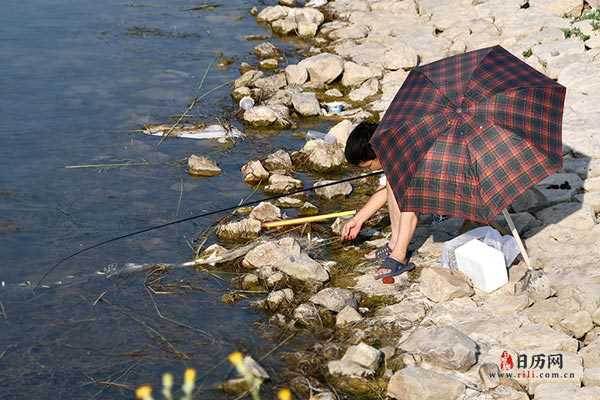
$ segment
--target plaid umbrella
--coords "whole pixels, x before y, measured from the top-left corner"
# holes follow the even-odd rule
[[[454,56],[415,68],[409,74],[384,116],[372,138],[371,142],[402,210],[454,216],[481,222],[490,222],[516,198],[533,185],[560,169],[562,165],[562,116],[565,93],[565,88],[520,60],[499,45]]]

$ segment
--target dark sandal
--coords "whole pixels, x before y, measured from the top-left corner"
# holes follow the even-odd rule
[[[385,273],[379,274],[375,276],[375,279],[382,279],[388,277],[393,277],[414,269],[416,266],[412,263],[408,262],[405,264],[398,261],[388,256],[384,261],[380,269],[388,269],[389,271]]]
[[[370,256],[368,255],[364,257],[369,260],[373,260],[380,261],[388,257],[392,250],[389,248],[388,244],[387,244],[382,247],[377,249],[370,253],[368,254],[374,254]]]

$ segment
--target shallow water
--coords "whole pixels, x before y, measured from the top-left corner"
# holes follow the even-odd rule
[[[0,369],[0,398],[131,398],[131,389],[140,383],[158,383],[162,372],[169,370],[181,377],[184,367],[197,367],[206,392],[200,398],[226,398],[220,392],[208,389],[232,373],[224,361],[231,350],[244,350],[259,357],[273,347],[278,339],[267,340],[254,325],[264,317],[244,305],[223,305],[219,298],[228,288],[228,275],[224,281],[202,272],[177,268],[158,281],[165,284],[154,295],[145,289],[146,273],[134,273],[111,278],[93,274],[113,264],[186,262],[193,254],[187,244],[219,217],[178,225],[114,243],[70,259],[49,276],[46,283],[64,282],[58,286],[33,292],[13,286],[22,281],[36,282],[55,261],[79,249],[105,239],[172,219],[235,204],[252,192],[242,181],[238,168],[248,160],[280,148],[297,148],[301,141],[292,131],[277,134],[246,131],[248,138],[232,147],[214,142],[174,139],[157,146],[159,139],[134,132],[147,123],[168,123],[169,117],[185,110],[193,97],[240,75],[237,68],[241,60],[255,61],[250,49],[259,42],[245,41],[241,35],[266,33],[247,12],[254,5],[265,6],[256,0],[214,0],[212,10],[189,10],[203,3],[191,0],[109,0],[105,1],[31,0],[27,2],[8,1],[0,15],[1,86],[0,105],[0,280],[8,286],[0,290]],[[210,123],[234,111],[227,86],[214,93],[193,110],[194,119]],[[217,160],[224,172],[218,177],[203,179],[188,177],[183,160],[193,152]],[[211,68],[201,89],[197,86],[218,50],[236,62],[227,69]],[[68,165],[147,162],[151,165],[116,168],[66,169]],[[293,45],[276,41],[293,61],[295,54]],[[277,365],[276,356],[263,361],[272,372]]]

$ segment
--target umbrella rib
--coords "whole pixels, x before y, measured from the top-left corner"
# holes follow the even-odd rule
[[[418,71],[422,76],[424,76],[434,89],[438,95],[446,99],[448,104],[454,104],[438,86],[419,68]],[[445,108],[450,109],[449,105],[445,105],[444,104]]]

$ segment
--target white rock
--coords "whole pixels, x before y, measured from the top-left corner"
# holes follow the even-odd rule
[[[436,372],[413,366],[409,366],[395,373],[390,380],[387,389],[387,396],[400,400],[458,400],[465,392],[465,385],[452,377],[447,375],[443,375]]]
[[[312,169],[319,171],[329,171],[338,168],[343,165],[345,161],[344,149],[336,143],[330,144],[321,139],[315,139],[307,142],[301,151],[307,156],[307,162]]]
[[[341,360],[355,363],[363,367],[373,371],[377,369],[381,360],[382,354],[380,351],[362,342],[357,345],[349,347],[344,355]]]
[[[331,199],[338,196],[348,196],[353,191],[352,185],[348,182],[344,182],[342,183],[333,185],[321,188],[315,189],[315,193],[319,196],[324,198]],[[318,186],[336,182],[331,180],[323,180],[316,182],[314,186]]]
[[[311,297],[310,301],[315,304],[320,305],[329,310],[335,312],[339,312],[348,306],[356,309],[358,306],[356,295],[351,290],[339,288],[325,288],[320,291]]]
[[[269,177],[268,184],[265,188],[265,191],[272,193],[287,193],[295,189],[302,189],[303,185],[302,181],[299,180],[286,175],[274,174]]]
[[[570,315],[561,321],[560,325],[567,333],[576,338],[581,338],[589,331],[594,327],[592,319],[590,315],[587,311],[580,311],[571,315]]]
[[[266,301],[268,305],[270,310],[275,310],[279,308],[283,303],[288,303],[288,304],[292,302],[294,298],[294,294],[292,289],[286,288],[287,289],[277,290],[272,292],[267,296]]]
[[[221,170],[214,161],[202,156],[191,155],[188,159],[188,174],[196,176],[216,176],[220,174]]]
[[[572,17],[580,16],[583,9],[583,0],[529,0],[529,4],[532,11],[537,12],[541,11],[551,13],[561,17],[565,16]]]
[[[336,319],[336,326],[343,326],[347,324],[361,321],[363,319],[356,309],[350,306],[346,306],[337,314]]]
[[[264,164],[267,170],[272,171],[279,171],[283,170],[287,171],[291,170],[293,166],[290,154],[284,150],[281,149],[267,156],[264,161]]]
[[[393,47],[387,50],[386,51],[384,56],[383,67],[389,70],[397,70],[407,68],[411,68],[416,66],[418,61],[418,56],[415,50],[411,47],[405,43],[399,43]]]
[[[578,348],[578,344],[577,340],[561,332],[555,330],[544,325],[538,324],[530,324],[522,326],[503,338],[503,342],[508,348],[517,349],[523,351],[543,347],[543,349],[570,352],[576,352]]]
[[[339,28],[328,32],[327,36],[332,40],[362,39],[366,37],[369,33],[369,29],[367,26],[358,24],[352,24],[352,25]]]
[[[545,384],[538,385],[535,391],[535,396],[534,396],[536,400],[556,400],[571,399],[575,399],[575,395],[578,390],[577,386],[573,384],[549,383],[543,383]]]
[[[285,17],[288,15],[289,7],[277,6],[273,6],[271,7],[267,7],[260,12],[257,16],[257,21],[271,22]]]
[[[366,377],[370,376],[374,374],[374,372],[355,363],[348,361],[338,360],[328,361],[327,367],[328,367],[329,374],[336,376],[362,377]]]
[[[348,138],[355,126],[351,120],[345,119],[333,126],[328,132],[329,135],[335,137],[338,144],[344,149]]]
[[[284,73],[279,73],[266,77],[257,79],[254,83],[254,87],[261,89],[262,96],[272,96],[280,89],[286,86],[287,83],[286,78]]]
[[[435,302],[443,302],[461,297],[470,296],[473,294],[473,290],[466,280],[463,274],[457,272],[454,273],[446,269],[438,268],[424,268],[421,274],[420,281],[420,291],[431,300]]]
[[[252,70],[250,70],[246,72],[239,78],[234,82],[234,88],[239,88],[244,86],[249,87],[253,85],[256,80],[260,78],[264,75],[262,71]]]
[[[279,56],[280,50],[276,46],[269,42],[263,42],[254,47],[254,52],[258,58],[262,59],[275,58]]]
[[[300,93],[296,93],[292,95],[292,103],[295,109],[300,115],[307,116],[315,116],[320,114],[320,105],[315,93],[309,92],[304,92]]]
[[[250,218],[235,222],[233,222],[221,225],[217,228],[217,236],[222,239],[232,240],[237,239],[248,239],[257,237],[261,230],[261,225],[260,221]]]
[[[598,326],[600,327],[600,306],[592,315],[593,322]]]
[[[301,85],[305,83],[308,79],[308,73],[306,69],[302,66],[295,64],[290,64],[285,69],[285,73],[287,80],[288,84],[293,85]]]
[[[292,16],[287,16],[287,17],[273,21],[271,26],[274,31],[285,35],[293,33],[297,30],[298,27],[295,18]]]
[[[373,76],[371,68],[352,62],[348,61],[344,63],[344,72],[342,78],[342,85],[349,87],[353,86],[357,86],[361,84],[365,81]]]
[[[317,309],[314,304],[308,303],[304,303],[295,308],[293,314],[293,318],[299,322],[305,325],[310,325],[321,322],[320,318],[319,313]]]
[[[600,368],[600,340],[596,338],[596,340],[582,348],[582,349],[577,353],[583,357],[583,364],[585,368]]]
[[[256,106],[245,111],[243,117],[245,121],[255,126],[268,126],[274,124],[278,120],[278,116],[276,112],[270,107],[266,106]]]
[[[344,96],[343,95],[343,93],[337,89],[336,88],[332,89],[326,90],[324,94],[329,97],[333,97],[335,98]]]
[[[269,172],[265,169],[260,161],[256,160],[249,161],[249,162],[240,168],[245,181],[247,183],[253,184],[261,182],[265,182],[269,177]]]
[[[319,83],[330,83],[343,73],[344,61],[340,56],[329,53],[322,53],[308,58],[301,61],[298,65],[305,68],[308,72],[311,81]]]

